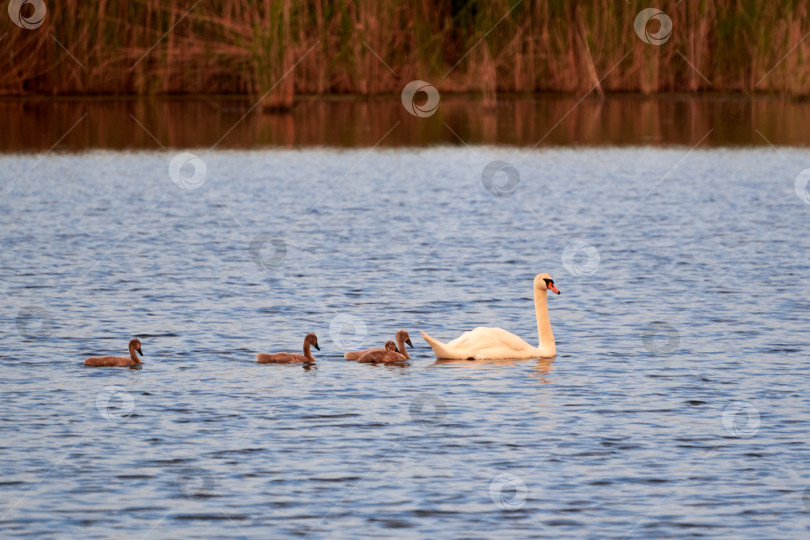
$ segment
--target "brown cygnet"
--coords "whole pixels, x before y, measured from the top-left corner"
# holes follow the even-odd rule
[[[413,346],[408,333],[406,330],[399,330],[396,334],[396,350],[406,358],[404,359],[409,359],[410,357],[405,347],[406,342],[412,349]],[[373,352],[384,352],[386,348],[371,348],[361,351],[355,351],[347,352],[343,355],[346,360],[357,360],[365,354]]]
[[[89,357],[84,361],[84,365],[88,366],[103,367],[126,366],[131,366],[138,365],[142,363],[137,355],[143,355],[139,339],[134,338],[130,340],[128,347],[130,357],[113,356],[93,357]]]
[[[311,352],[311,346],[314,346],[319,351],[317,336],[313,333],[308,333],[304,340],[303,351],[303,355],[283,352],[270,354],[264,353],[260,353],[256,355],[258,363],[296,364],[301,363],[310,364],[316,362]]]
[[[392,340],[385,343],[385,349],[381,351],[377,350],[363,354],[357,361],[361,363],[404,363],[407,359],[406,357],[398,352],[396,346]]]

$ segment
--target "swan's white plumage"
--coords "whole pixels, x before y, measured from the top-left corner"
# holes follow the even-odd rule
[[[433,349],[438,358],[458,359],[488,359],[511,358],[517,359],[549,356],[538,348],[531,345],[521,338],[501,328],[487,327],[478,327],[473,330],[465,332],[457,338],[445,344],[441,343],[422,331],[423,337]]]
[[[522,359],[542,357],[552,357],[556,355],[556,346],[549,322],[546,300],[548,285],[546,280],[551,281],[551,289],[557,293],[549,274],[539,274],[534,280],[535,298],[535,307],[537,319],[539,343],[538,347],[533,346],[518,336],[501,328],[487,327],[478,327],[471,331],[464,332],[461,336],[447,343],[443,343],[422,332],[423,337],[431,347],[438,358],[447,359]]]

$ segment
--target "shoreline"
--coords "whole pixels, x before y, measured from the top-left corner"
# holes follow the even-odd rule
[[[668,99],[710,99],[727,98],[733,100],[769,100],[799,102],[810,102],[810,95],[796,95],[773,92],[764,92],[750,93],[732,90],[696,91],[695,92],[679,91],[648,93],[629,91],[605,91],[601,96],[594,91],[585,95],[574,92],[554,92],[550,91],[529,93],[505,92],[496,94],[497,100],[508,101],[554,99],[632,99],[645,100]],[[257,100],[256,96],[246,93],[156,93],[154,94],[16,94],[0,95],[0,102],[28,101],[33,102],[76,101],[192,101],[215,99],[225,101]],[[402,97],[397,93],[382,93],[370,95],[358,93],[332,94],[303,93],[294,95],[294,101],[309,102],[315,101],[336,102],[377,102],[398,101]],[[461,99],[483,101],[483,95],[476,92],[447,91],[439,93],[442,99]]]

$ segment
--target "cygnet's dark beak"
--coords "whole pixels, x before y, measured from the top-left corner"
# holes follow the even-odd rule
[[[413,345],[409,337],[405,342],[406,344],[410,346],[410,348],[413,348]]]
[[[143,355],[141,348],[138,348],[137,351],[140,356],[144,356]]]
[[[314,346],[319,352],[320,350],[320,349],[317,342],[315,344],[314,342]]]

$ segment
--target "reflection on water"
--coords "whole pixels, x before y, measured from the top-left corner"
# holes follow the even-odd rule
[[[530,360],[522,359],[517,360],[507,359],[484,359],[478,360],[456,359],[438,359],[432,364],[433,366],[454,365],[462,366],[469,369],[484,369],[494,367],[509,367],[515,364],[520,364],[525,363],[533,369],[532,375],[538,378],[542,384],[549,384],[548,374],[551,370],[554,358],[539,358]]]
[[[764,145],[810,145],[810,103],[771,98],[669,96],[652,98],[613,96],[606,99],[553,96],[540,96],[533,98],[502,98],[495,109],[483,109],[480,100],[462,97],[444,97],[433,117],[415,118],[403,108],[398,97],[383,100],[325,99],[300,99],[290,113],[276,114],[251,110],[252,103],[239,99],[162,100],[148,101],[124,100],[13,100],[0,102],[5,129],[0,132],[0,151],[38,151],[53,148],[64,150],[182,147],[245,148],[275,146],[397,147],[438,144],[581,145],[693,145],[702,140],[704,146]]]

